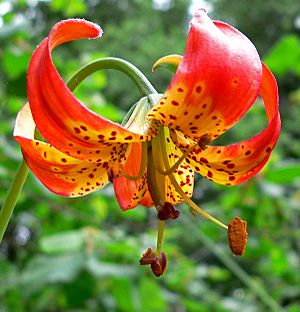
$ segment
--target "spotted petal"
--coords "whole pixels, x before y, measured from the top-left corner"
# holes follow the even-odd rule
[[[149,193],[147,184],[146,173],[139,179],[134,181],[130,180],[123,176],[117,178],[113,180],[114,189],[116,197],[120,206],[122,210],[126,210],[134,208],[139,204],[148,207],[154,206],[153,202]],[[134,177],[138,175],[140,169],[142,156],[142,149],[141,144],[137,143],[133,143],[125,165],[122,172],[128,175]]]
[[[193,151],[186,160],[193,169],[212,181],[226,185],[234,185],[245,181],[256,174],[266,163],[270,156],[270,154],[276,143],[279,136],[281,125],[278,102],[278,92],[275,78],[265,65],[263,65],[263,74],[261,83],[260,94],[264,102],[268,123],[267,127],[261,132],[255,136],[249,139],[239,143],[227,146],[209,146],[203,151],[198,148]]]
[[[188,197],[192,197],[194,185],[194,172],[185,160],[181,164],[174,172],[173,174],[177,182],[181,188]],[[182,155],[181,150],[175,145],[171,139],[169,132],[166,128],[165,130],[166,138],[166,150],[169,164],[171,168]],[[182,197],[176,190],[169,177],[166,177],[165,184],[165,192],[166,201],[172,204],[177,204],[184,201]]]
[[[155,119],[172,129],[180,130],[193,139],[199,139],[203,134],[210,133],[215,139],[232,126],[241,118],[254,102],[258,94],[261,77],[261,63],[255,47],[243,34],[227,24],[210,20],[204,10],[199,10],[195,15],[191,23],[191,28],[188,36],[185,54],[165,95],[158,104],[148,114],[148,119]]]
[[[31,170],[48,189],[55,193],[65,196],[69,196],[73,197],[87,194],[103,187],[108,181],[107,170],[111,163],[105,162],[91,162],[73,158],[61,152],[48,143],[34,139],[35,126],[28,103],[26,104],[19,113],[16,122],[14,133],[15,138],[21,146],[24,158]],[[120,159],[125,159],[126,150],[119,151],[115,152],[119,155]],[[103,150],[104,154],[108,152]]]
[[[39,130],[45,139],[57,149],[66,154],[79,159],[90,159],[90,161],[97,161],[99,148],[109,146],[113,143],[128,143],[148,140],[150,138],[142,133],[136,133],[129,130],[94,113],[81,103],[72,93],[68,88],[57,71],[51,59],[51,51],[59,45],[65,42],[82,38],[95,38],[102,35],[102,31],[99,26],[83,20],[75,19],[71,19],[56,24],[51,31],[49,37],[43,40],[34,53],[30,62],[27,76],[28,94],[30,106],[34,120]]]

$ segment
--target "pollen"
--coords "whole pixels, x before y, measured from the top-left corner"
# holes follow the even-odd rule
[[[242,220],[238,217],[236,217],[228,223],[228,240],[230,248],[233,254],[237,256],[242,256],[245,250],[245,249],[247,242],[247,235],[248,237],[247,228],[247,222]]]

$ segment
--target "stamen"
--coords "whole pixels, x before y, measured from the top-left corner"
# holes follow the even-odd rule
[[[147,147],[147,142],[143,142],[142,145],[142,156],[140,168],[139,172],[138,172],[137,176],[131,176],[124,173],[123,173],[119,176],[122,176],[130,180],[135,181],[141,179],[143,175],[145,172],[147,164],[147,151],[148,145]]]
[[[156,178],[156,175],[154,162],[153,155],[156,153],[152,153],[152,149],[151,147],[148,151],[147,175],[147,179],[149,192],[154,203],[158,211],[161,207],[162,207],[165,201],[164,196],[164,184],[158,182]]]
[[[158,220],[158,224],[157,241],[157,245],[155,254],[158,256],[159,254],[160,256],[162,244],[163,240],[164,226],[164,221]]]
[[[168,175],[174,172],[180,165],[184,160],[190,153],[191,152],[197,147],[199,143],[197,143],[189,148],[168,170],[165,170],[165,171],[158,167],[157,170],[160,174],[164,175]]]
[[[208,219],[226,229],[228,228],[226,225],[206,212],[201,208],[198,206],[189,198],[187,196],[179,185],[176,179],[172,173],[171,172],[168,176],[175,189],[182,197],[187,204],[193,209]],[[162,154],[163,162],[166,169],[168,170],[170,169],[166,147],[165,139],[165,135],[163,131],[168,131],[168,129],[164,130],[165,126],[159,133],[158,137],[160,138],[160,146]]]
[[[140,265],[151,265],[152,273],[153,271],[154,275],[158,277],[162,275],[164,272],[166,268],[167,262],[166,254],[162,252],[158,255],[155,254],[151,248],[148,248],[146,252],[143,255],[139,262],[140,262]]]
[[[176,219],[180,216],[180,212],[179,211],[174,209],[174,207],[171,203],[167,202],[165,202],[158,210],[157,216],[159,220],[164,221],[171,218],[172,219]]]
[[[247,235],[248,237],[247,230],[247,222],[242,220],[238,217],[236,217],[228,223],[228,239],[229,245],[233,254],[237,256],[241,256],[244,253],[247,242]]]
[[[123,169],[123,166],[119,164],[112,164],[109,168],[107,172],[108,178],[108,179],[112,184],[114,179],[119,177]]]
[[[210,133],[208,132],[206,133],[200,137],[199,141],[198,142],[199,147],[203,150],[205,150],[206,146],[211,143],[213,139],[213,135]]]

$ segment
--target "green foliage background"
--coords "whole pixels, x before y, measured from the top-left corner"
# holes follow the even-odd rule
[[[226,232],[200,217],[194,218],[185,205],[181,206],[181,216],[177,221],[167,221],[167,230],[163,248],[169,259],[166,275],[156,279],[147,267],[138,266],[138,260],[147,247],[155,247],[156,219],[154,210],[139,207],[131,211],[121,212],[109,186],[101,191],[80,199],[69,199],[53,195],[38,182],[33,175],[29,176],[0,249],[0,312],[55,311],[119,311],[142,312],[163,311],[182,312],[241,311],[245,312],[268,311],[300,311],[300,205],[300,143],[299,139],[300,101],[300,18],[299,3],[294,0],[271,1],[248,0],[212,0],[203,5],[210,9],[210,17],[229,22],[247,35],[257,47],[262,58],[276,75],[279,85],[283,126],[282,134],[269,163],[259,175],[248,182],[236,187],[222,187],[197,176],[194,199],[206,210],[226,223],[237,215],[248,221],[249,241],[245,255],[241,258],[233,257],[228,249]],[[171,78],[170,73],[158,71],[151,74],[151,66],[159,57],[173,53],[183,54],[191,7],[199,6],[202,1],[98,0],[83,1],[77,0],[30,1],[26,0],[0,0],[0,203],[4,197],[21,158],[19,147],[12,138],[12,130],[17,112],[26,101],[26,70],[31,54],[36,46],[58,20],[70,17],[82,17],[100,24],[104,31],[103,39],[68,43],[54,52],[54,61],[66,81],[80,66],[99,57],[115,56],[127,59],[141,69],[159,91],[163,92]],[[76,91],[76,95],[93,110],[115,121],[120,121],[129,107],[138,100],[138,91],[117,72],[101,72],[92,76]],[[256,133],[265,126],[264,107],[258,102],[240,123],[228,134],[221,138],[220,143],[228,143],[244,139]]]

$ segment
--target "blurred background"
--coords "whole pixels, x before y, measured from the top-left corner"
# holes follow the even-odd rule
[[[55,64],[66,81],[83,65],[100,57],[114,56],[126,59],[142,70],[159,92],[163,92],[172,78],[170,73],[163,71],[151,72],[152,64],[160,57],[174,53],[183,54],[191,14],[199,7],[205,7],[211,18],[226,21],[239,29],[255,44],[263,60],[275,74],[279,84],[281,112],[283,127],[279,141],[267,165],[260,174],[246,183],[235,187],[223,187],[196,176],[194,200],[210,213],[226,223],[237,215],[248,221],[249,238],[245,256],[238,258],[232,256],[227,244],[227,235],[223,229],[199,217],[192,217],[186,205],[181,205],[181,217],[175,221],[168,221],[163,249],[168,255],[168,267],[164,276],[156,279],[149,268],[140,266],[137,260],[148,247],[156,247],[156,215],[154,210],[141,207],[125,212],[120,211],[111,186],[84,198],[70,199],[53,195],[30,174],[19,200],[0,248],[0,312],[71,311],[77,312],[102,311],[146,312],[159,311],[184,312],[221,312],[300,311],[300,126],[300,3],[294,0],[238,0],[214,0],[208,1],[176,0],[0,0],[0,205],[21,159],[21,152],[12,135],[16,114],[26,101],[26,70],[32,52],[57,21],[71,17],[83,17],[99,24],[105,30],[102,39],[69,43],[57,49],[53,55]],[[104,71],[93,75],[77,89],[76,95],[93,110],[115,121],[121,121],[129,107],[139,99],[138,90],[118,72]],[[266,121],[263,105],[257,102],[240,123],[220,139],[218,143],[228,144],[250,137],[264,128]]]

